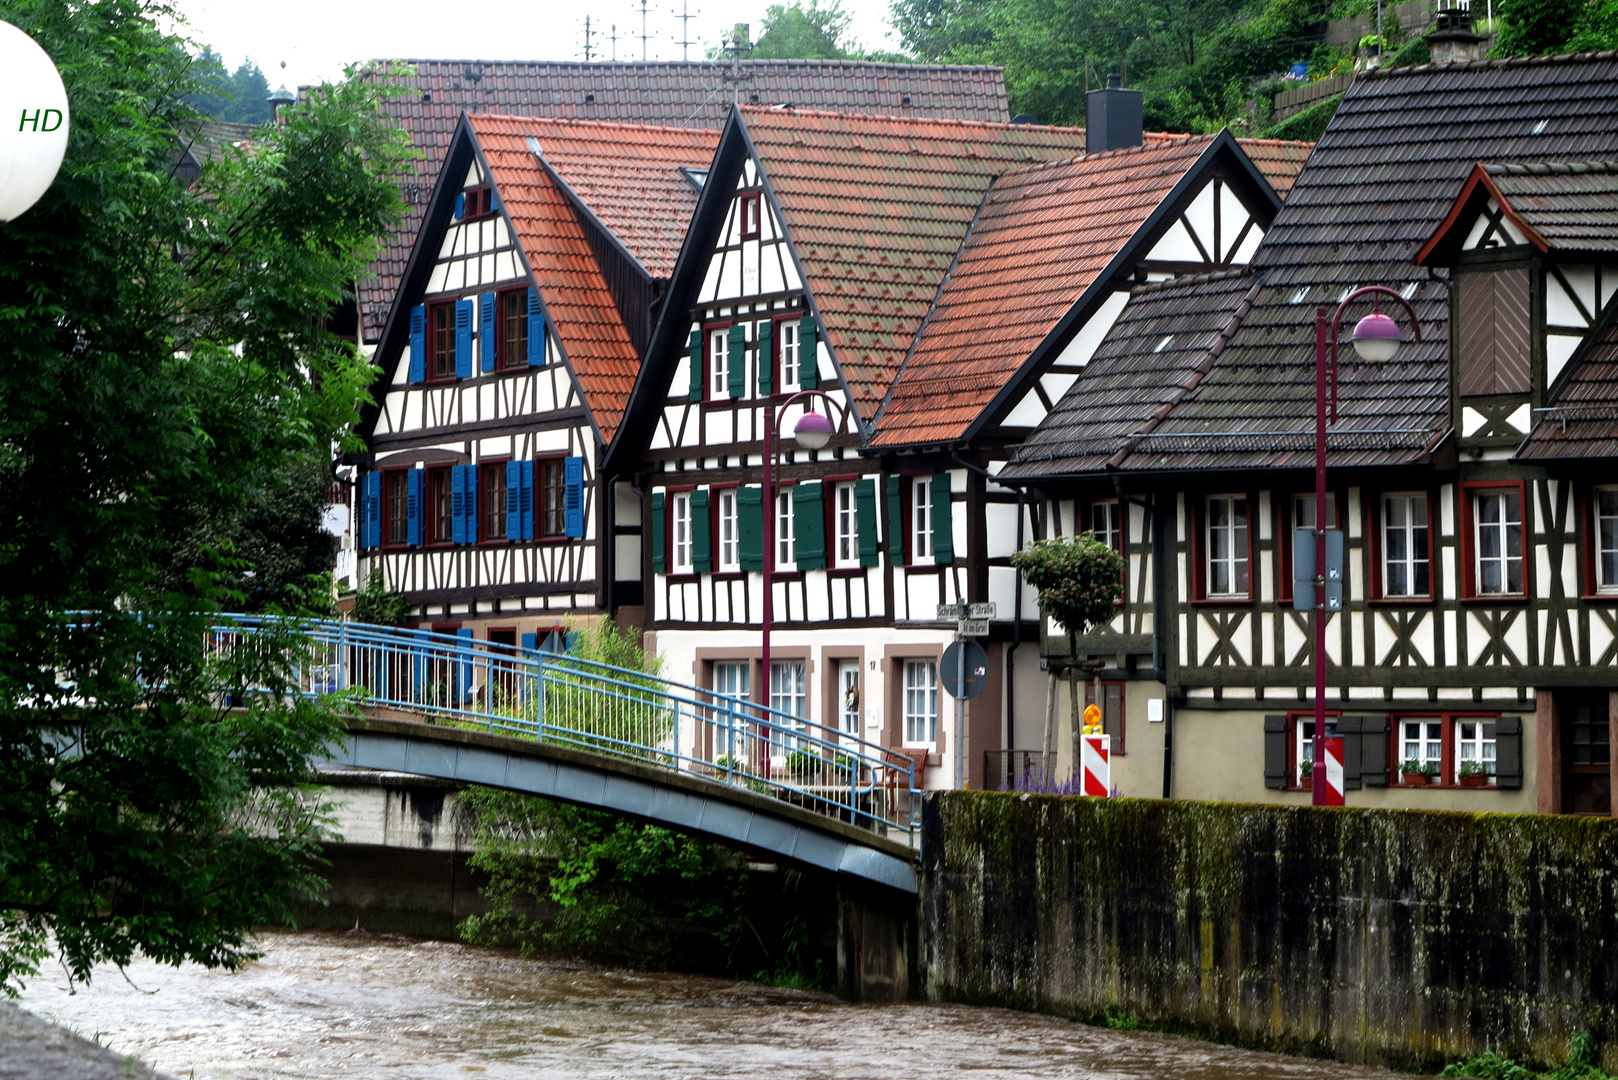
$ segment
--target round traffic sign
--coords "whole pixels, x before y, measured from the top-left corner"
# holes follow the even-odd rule
[[[940,674],[945,691],[957,699],[970,700],[981,694],[986,687],[988,660],[986,652],[976,641],[962,640],[953,643],[947,647],[940,662]],[[962,668],[961,650],[964,650],[964,680],[957,680]]]

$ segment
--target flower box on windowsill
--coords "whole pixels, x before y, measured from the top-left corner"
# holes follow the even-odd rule
[[[1492,778],[1486,774],[1474,774],[1459,776],[1459,786],[1466,788],[1480,788],[1489,786]]]
[[[1413,786],[1422,787],[1429,785],[1429,777],[1423,773],[1417,772],[1404,772],[1400,774],[1401,776],[1401,784],[1404,786]]]

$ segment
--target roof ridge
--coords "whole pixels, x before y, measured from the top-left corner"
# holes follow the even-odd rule
[[[1438,71],[1451,71],[1465,69],[1480,69],[1557,64],[1585,63],[1600,60],[1618,59],[1618,49],[1526,57],[1507,57],[1391,67],[1382,67],[1360,74],[1357,79],[1381,79],[1407,75],[1429,74]]]
[[[1242,144],[1254,144],[1270,146],[1304,146],[1313,147],[1316,142],[1307,140],[1292,140],[1263,138],[1251,136],[1237,135],[1232,135]]]
[[[1004,179],[1030,176],[1042,170],[1078,165],[1095,160],[1109,160],[1128,154],[1174,151],[1212,141],[1217,134],[1205,134],[1120,148],[1092,153],[1082,153],[1068,157],[1020,166],[1003,174]]]
[[[385,65],[394,64],[420,65],[425,64],[496,66],[566,67],[596,70],[620,70],[628,68],[700,68],[727,69],[731,67],[731,61],[700,60],[632,61],[491,60],[472,58],[389,58],[372,58],[368,63]],[[743,66],[862,67],[938,71],[991,72],[1004,70],[1000,65],[972,65],[905,63],[885,61],[810,59],[759,59],[738,61]]]
[[[1083,127],[976,120],[949,117],[909,116],[875,113],[864,113],[824,109],[802,109],[791,106],[782,107],[760,104],[747,104],[735,106],[745,114],[802,116],[846,120],[878,120],[893,124],[928,124],[932,125],[1017,130],[1067,132],[1084,131]]]
[[[1236,269],[1213,271],[1196,274],[1185,274],[1159,281],[1140,283],[1130,289],[1131,296],[1148,295],[1174,287],[1212,282],[1254,274],[1256,269],[1249,265]]]
[[[696,136],[707,136],[717,143],[719,132],[709,128],[677,127],[665,125],[643,124],[629,122],[498,113],[478,112],[466,112],[469,118],[481,120],[505,120],[597,129],[610,129],[665,132]]]
[[[1489,175],[1574,175],[1588,173],[1618,173],[1618,161],[1594,159],[1587,161],[1544,162],[1478,162]]]

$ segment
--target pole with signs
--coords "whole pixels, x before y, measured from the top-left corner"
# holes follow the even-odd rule
[[[0,21],[0,225],[15,219],[36,203],[55,179],[66,153],[69,130],[69,109],[64,85],[52,60],[35,41],[15,25]]]
[[[945,650],[940,667],[940,674],[945,690],[955,699],[955,781],[958,788],[965,787],[964,760],[964,721],[966,701],[980,695],[986,686],[988,659],[985,650],[970,638],[986,636],[989,630],[989,620],[995,616],[994,604],[939,605],[937,615],[941,621],[952,619],[957,622],[957,640]]]

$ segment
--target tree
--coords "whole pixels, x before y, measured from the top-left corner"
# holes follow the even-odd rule
[[[353,345],[323,330],[322,316],[342,301],[404,208],[394,181],[410,152],[362,79],[316,89],[249,152],[228,151],[188,190],[173,179],[173,154],[201,121],[187,100],[210,89],[188,43],[159,28],[171,12],[149,0],[9,0],[6,16],[55,58],[69,93],[73,130],[59,179],[34,209],[0,228],[0,626],[0,983],[13,993],[52,946],[75,980],[103,959],[124,964],[138,951],[161,962],[237,966],[251,956],[250,928],[289,919],[294,900],[318,887],[313,859],[325,828],[308,758],[339,733],[333,707],[286,693],[303,645],[290,630],[235,645],[209,639],[210,614],[242,598],[229,553],[193,547],[176,557],[174,520],[196,513],[251,517],[253,492],[271,492],[346,435],[373,374]]]
[[[850,55],[843,41],[852,17],[841,9],[841,0],[832,0],[824,6],[817,0],[809,0],[807,7],[801,0],[793,0],[789,5],[775,4],[768,6],[762,21],[762,33],[751,53],[751,59],[847,59]]]
[[[1091,628],[1107,625],[1117,615],[1116,604],[1122,593],[1123,560],[1120,554],[1088,532],[1071,539],[1048,538],[1035,541],[1031,546],[1012,555],[1011,564],[1037,592],[1040,612],[1064,627],[1069,639],[1068,675],[1070,686],[1073,766],[1078,768],[1080,728],[1078,638]],[[1048,756],[1054,753],[1054,669],[1053,665],[1043,749]]]

